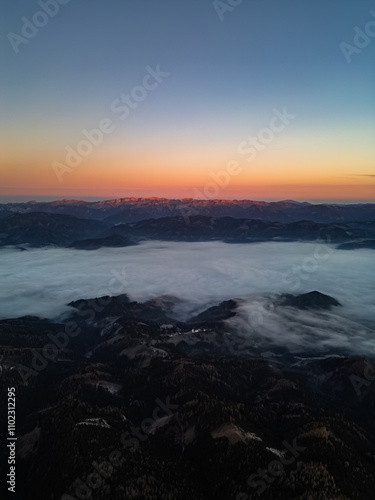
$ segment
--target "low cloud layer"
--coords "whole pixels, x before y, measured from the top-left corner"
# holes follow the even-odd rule
[[[166,294],[182,299],[176,306],[175,315],[184,319],[224,300],[232,298],[243,298],[240,307],[242,324],[248,322],[250,330],[257,336],[276,341],[284,336],[291,344],[320,342],[329,346],[352,346],[358,341],[363,349],[373,349],[373,328],[375,320],[375,271],[373,250],[339,251],[330,246],[316,243],[285,243],[271,242],[255,244],[227,244],[220,242],[184,243],[151,241],[135,247],[89,251],[67,249],[33,249],[24,251],[8,248],[0,249],[0,319],[28,315],[55,318],[69,310],[65,304],[76,299],[127,293],[133,300],[142,301]],[[324,313],[291,310],[287,308],[272,309],[273,294],[286,293],[300,294],[316,290],[339,299],[343,307]],[[258,326],[252,321],[257,316],[263,318]]]
[[[272,294],[261,296],[248,296],[240,300],[236,316],[227,321],[228,328],[239,337],[239,350],[244,349],[250,346],[260,349],[268,350],[274,347],[282,347],[293,353],[309,352],[317,355],[327,353],[357,353],[375,356],[375,326],[371,321],[355,319],[348,314],[347,308],[333,308],[329,311],[323,310],[303,310],[277,305],[277,296]]]

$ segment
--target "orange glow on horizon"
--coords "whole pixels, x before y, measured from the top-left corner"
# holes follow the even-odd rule
[[[317,151],[291,151],[287,148],[261,151],[253,161],[249,162],[244,156],[227,154],[212,156],[212,152],[199,162],[193,162],[194,154],[184,157],[175,150],[152,157],[152,153],[114,151],[110,154],[107,147],[99,149],[62,173],[60,182],[51,165],[54,160],[66,166],[66,154],[53,158],[50,149],[45,149],[43,156],[36,152],[32,162],[22,162],[23,150],[16,150],[3,159],[3,164],[0,168],[2,180],[0,196],[46,196],[60,198],[98,197],[107,199],[130,196],[145,197],[228,199],[292,199],[309,201],[315,199],[375,201],[375,179],[369,154],[359,155],[356,163],[351,155]]]

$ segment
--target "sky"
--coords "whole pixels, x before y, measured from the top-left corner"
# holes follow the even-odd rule
[[[176,242],[148,241],[139,245],[122,248],[104,248],[93,251],[56,248],[43,248],[20,251],[10,248],[1,248],[0,289],[0,319],[31,315],[59,319],[61,314],[71,313],[71,308],[66,306],[70,301],[112,295],[127,294],[131,299],[141,302],[165,295],[178,299],[172,316],[184,320],[224,300],[239,298],[238,315],[229,321],[228,329],[233,328],[252,342],[281,345],[291,350],[309,348],[320,351],[328,348],[337,354],[342,349],[369,355],[375,348],[374,300],[375,290],[373,250],[338,250],[334,246],[315,242],[268,242],[256,244],[229,244],[222,242]],[[302,294],[314,290],[332,296],[342,305],[329,311],[306,311],[274,306],[280,293]]]
[[[131,196],[140,197],[277,200],[288,199],[315,202],[373,202],[375,191],[375,64],[375,4],[367,0],[215,0],[58,0],[20,0],[16,2],[2,1],[0,65],[0,107],[1,113],[0,200],[60,198],[107,199]]]

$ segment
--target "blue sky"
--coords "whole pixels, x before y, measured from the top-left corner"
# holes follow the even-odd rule
[[[1,165],[5,188],[16,194],[24,194],[28,185],[37,195],[65,192],[67,196],[92,183],[91,194],[100,183],[101,175],[96,169],[109,170],[113,180],[121,167],[120,183],[125,190],[139,182],[133,171],[140,168],[144,152],[145,177],[162,163],[168,166],[161,176],[166,176],[169,168],[180,172],[184,189],[199,184],[212,168],[219,169],[236,154],[237,145],[250,133],[255,133],[269,122],[273,109],[285,106],[298,118],[272,145],[271,149],[290,150],[290,157],[284,152],[280,164],[301,165],[304,147],[309,170],[319,159],[317,148],[328,166],[333,163],[331,183],[338,176],[341,163],[344,176],[351,174],[368,175],[374,158],[375,94],[374,39],[347,63],[340,47],[341,42],[353,43],[355,25],[363,28],[372,18],[369,12],[375,8],[372,1],[245,0],[219,18],[212,1],[198,0],[125,1],[121,0],[73,0],[59,7],[59,12],[26,44],[21,44],[16,55],[8,37],[10,32],[21,34],[23,16],[31,20],[41,8],[37,1],[2,2],[6,15],[1,17],[1,109],[3,118],[2,139],[7,152]],[[51,162],[64,159],[64,147],[78,143],[83,128],[92,127],[109,114],[111,103],[123,93],[127,93],[142,80],[146,66],[157,67],[171,74],[108,139],[98,157],[86,159],[78,175],[71,174],[61,187],[51,175]],[[258,165],[278,180],[276,159],[264,156]],[[304,183],[324,182],[318,175],[310,179],[306,172]],[[294,179],[289,168],[285,173],[291,183],[302,183],[302,178]],[[249,189],[249,178],[244,178],[237,186]],[[107,192],[118,189],[112,179]],[[183,159],[191,156],[190,171]],[[359,155],[358,161],[349,162],[348,157],[355,157],[357,151]],[[162,186],[154,186],[156,196]],[[22,181],[13,178],[17,171]],[[271,181],[265,176],[264,185]],[[107,157],[105,165],[99,160]],[[127,183],[126,171],[131,174]],[[228,191],[221,197],[230,197]],[[195,168],[196,176],[190,179]]]

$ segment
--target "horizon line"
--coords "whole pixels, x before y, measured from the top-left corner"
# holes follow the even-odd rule
[[[18,195],[20,196],[4,196],[0,195],[0,205],[11,204],[49,203],[60,202],[85,202],[89,203],[108,202],[122,201],[139,200],[158,200],[200,202],[241,202],[264,203],[266,204],[287,202],[299,204],[322,205],[360,205],[375,204],[375,200],[371,201],[357,201],[337,199],[331,201],[316,199],[314,201],[287,199],[265,200],[246,198],[213,198],[169,197],[155,196],[139,197],[133,196],[106,198],[107,197],[93,196],[94,197],[85,196],[81,198],[55,198],[51,196],[37,196],[33,197]]]

